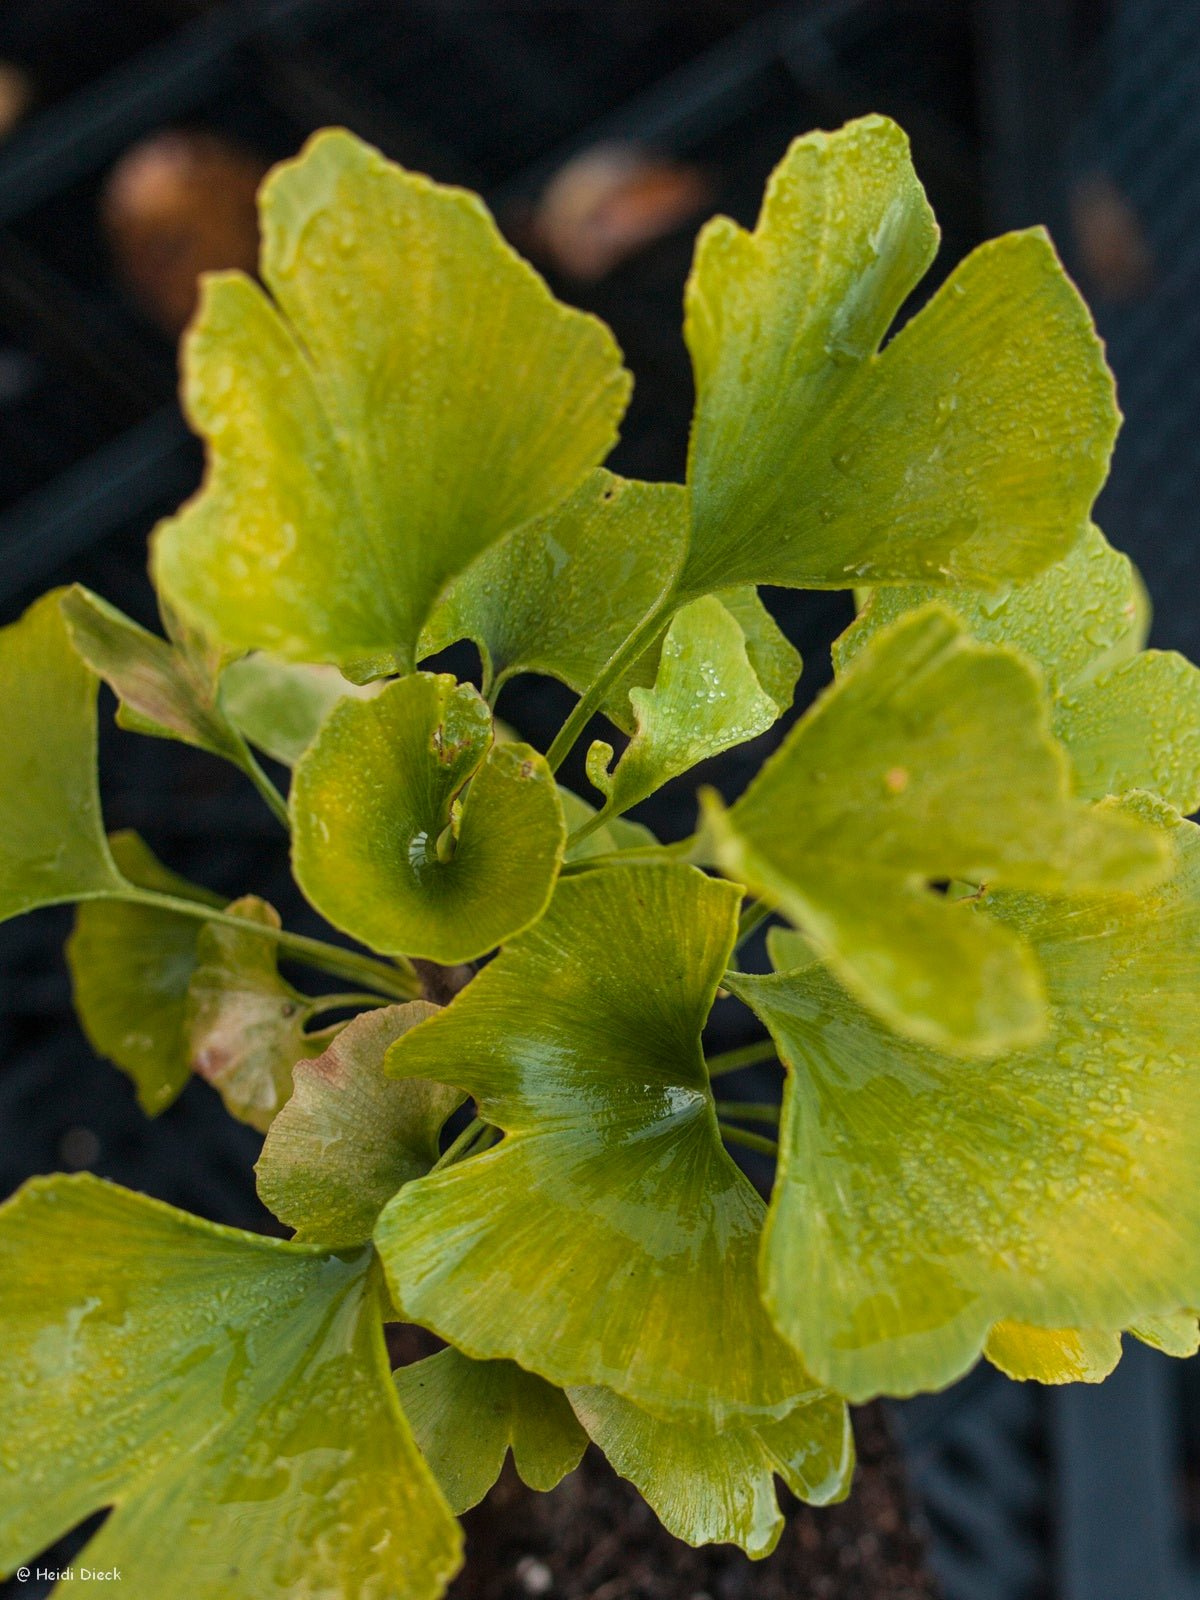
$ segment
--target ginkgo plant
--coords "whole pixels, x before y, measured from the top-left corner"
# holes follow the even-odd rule
[[[198,1072],[264,1137],[257,1188],[292,1240],[222,1228],[87,1175],[36,1178],[0,1210],[1,1570],[12,1571],[98,1509],[112,1508],[81,1559],[151,1600],[311,1595],[420,1600],[440,1594],[462,1558],[456,1515],[485,1495],[509,1453],[529,1486],[550,1489],[594,1442],[680,1538],[769,1553],[783,1525],[773,1479],[816,1504],[848,1493],[854,1457],[846,1402],[946,1386],[983,1355],[1015,1377],[1097,1380],[1117,1362],[1124,1332],[1181,1355],[1200,1344],[1200,1059],[1200,834],[1200,672],[1177,655],[1145,649],[1149,612],[1136,572],[1089,521],[1119,424],[1112,382],[1086,308],[1037,229],[982,245],[889,337],[936,251],[937,229],[898,127],[872,117],[795,141],[771,179],[753,232],[717,217],[700,234],[684,312],[697,392],[685,485],[626,482],[604,468],[631,386],[607,328],[556,301],[472,196],[403,171],[344,131],[323,132],[263,185],[261,278],[210,276],[184,349],[184,401],[209,454],[204,486],[151,541],[164,635],[152,635],[79,586],[47,595],[0,635],[0,915],[77,902],[67,954],[83,1029],[158,1115]],[[102,822],[94,749],[100,683],[130,732],[181,740],[238,765],[289,833],[298,887],[343,939],[298,936],[252,891],[228,905]],[[691,836],[663,844],[628,812],[704,759],[769,731],[789,709],[802,663],[757,593],[760,585],[859,590],[859,617],[835,646],[835,677],[732,803],[702,791]],[[493,719],[503,685],[530,672],[562,680],[574,707],[544,753]],[[703,1033],[714,1006],[745,1006],[762,1042],[705,1059]],[[784,1067],[782,1105],[724,1096],[722,1074],[770,1058]],[[393,1373],[383,1327],[417,1323],[446,1347]],[[586,757],[591,798],[561,788],[555,773],[598,714],[608,722]],[[478,647],[477,684],[421,666],[462,639]],[[737,1143],[778,1157],[768,1201],[729,1154]],[[769,973],[745,970],[737,952],[768,918]]]

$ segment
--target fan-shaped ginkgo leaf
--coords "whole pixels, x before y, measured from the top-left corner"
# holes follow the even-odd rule
[[[339,1249],[369,1241],[378,1213],[403,1184],[427,1172],[438,1158],[438,1133],[462,1096],[442,1084],[398,1080],[383,1075],[384,1052],[410,1028],[436,1014],[437,1008],[421,1000],[362,1013],[345,1026],[319,1057],[296,1064],[292,1094],[271,1125],[256,1167],[259,1196],[280,1219],[297,1230],[298,1236]]]
[[[1078,792],[1091,799],[1139,788],[1158,794],[1185,814],[1200,809],[1200,669],[1176,653],[1144,649],[1149,610],[1139,578],[1128,558],[1113,549],[1093,526],[1062,561],[1030,581],[991,592],[957,588],[881,589],[873,591],[861,615],[834,646],[834,661],[840,672],[879,629],[933,595],[962,617],[974,638],[1021,648],[1041,665],[1051,697],[1053,729],[1072,759]]]
[[[383,1213],[375,1233],[397,1308],[477,1359],[508,1357],[561,1386],[600,1383],[656,1410],[688,1408],[722,1423],[739,1411],[782,1413],[813,1384],[761,1311],[755,1269],[763,1203],[722,1146],[698,1039],[733,944],[739,894],[686,866],[632,864],[597,868],[561,881],[543,919],[506,946],[438,1016],[407,1034],[388,1054],[389,1071],[448,1081],[475,1097],[479,1116],[506,1131],[499,1146],[407,1185]]]
[[[542,1492],[550,1490],[578,1465],[588,1440],[561,1391],[509,1361],[475,1361],[451,1347],[393,1373],[402,1406],[420,1448],[456,1514],[475,1506],[496,1482],[509,1449],[518,1474],[529,1487]]]
[[[630,386],[616,344],[601,322],[556,303],[541,279],[507,246],[479,198],[404,171],[343,130],[316,134],[298,158],[275,169],[260,194],[263,290],[239,273],[209,277],[185,347],[185,398],[190,418],[210,445],[205,487],[155,538],[155,574],[171,603],[234,651],[262,648],[289,659],[336,663],[362,677],[412,669],[420,632],[446,582],[506,532],[553,509],[610,450]]]
[[[991,1062],[972,1063],[896,1037],[816,967],[763,978],[731,973],[725,981],[769,1026],[790,1072],[780,1136],[780,1163],[762,1261],[764,1293],[773,1316],[815,1374],[850,1398],[941,1387],[971,1365],[997,1321],[1118,1332],[1200,1301],[1200,1190],[1192,1179],[1200,1119],[1195,972],[1200,953],[1200,830],[1146,797],[1135,808],[1175,840],[1180,865],[1173,878],[1149,891],[1058,902],[1031,895],[988,895],[984,906],[1035,949],[1048,986],[1051,1026],[1042,1044]]]
[[[954,878],[1051,890],[1133,887],[1162,875],[1170,856],[1165,838],[1134,817],[1094,809],[1071,797],[1067,759],[1049,732],[1047,707],[1036,673],[1012,650],[973,643],[960,620],[931,604],[899,620],[870,643],[798,724],[731,811],[709,805],[710,844],[723,871],[777,905],[804,933],[849,989],[903,1034],[970,1054],[989,1054],[1036,1036],[1045,1020],[1036,968],[1016,932],[932,890],[930,884]]]
[[[566,837],[556,786],[543,757],[524,743],[493,743],[491,715],[476,690],[445,675],[416,674],[396,681],[371,700],[346,700],[334,708],[296,769],[291,796],[294,871],[307,897],[332,923],[379,950],[457,963],[478,957],[538,917],[549,900]],[[458,796],[470,779],[470,790],[459,807]]]
[[[61,610],[62,591],[49,593],[33,604],[19,621],[0,630],[0,747],[4,751],[6,777],[0,792],[0,921],[44,905],[108,896],[120,892],[122,881],[109,851],[103,824],[96,775],[96,704],[98,683],[73,648]]]
[[[629,691],[637,729],[611,771],[613,747],[602,741],[592,743],[586,767],[591,781],[606,797],[604,811],[620,814],[701,761],[761,734],[777,720],[782,708],[765,693],[747,655],[745,636],[737,621],[714,595],[699,598],[676,613],[663,642],[654,686]]]
[[[142,1109],[153,1116],[171,1104],[187,1082],[190,1070],[185,1030],[186,994],[196,966],[196,948],[200,922],[157,907],[114,899],[86,901],[79,906],[66,950],[76,1012],[94,1049],[114,1062],[133,1080]],[[124,879],[138,887],[222,908],[224,901],[164,868],[137,834],[127,830],[110,836],[111,854]]]
[[[0,1506],[0,1570],[11,1572],[103,1506],[115,1507],[79,1558],[92,1569],[120,1568],[134,1593],[160,1600],[284,1600],[302,1593],[342,1600],[435,1600],[460,1561],[461,1536],[399,1410],[385,1352],[371,1252],[342,1256],[216,1226],[85,1176],[33,1181],[0,1211],[0,1380],[6,1397]]]
[[[650,614],[672,587],[688,542],[686,492],[680,485],[630,482],[601,469],[586,477],[575,493],[554,512],[527,525],[484,552],[454,583],[434,615],[421,645],[428,655],[463,637],[478,645],[492,693],[513,675],[533,672],[556,677],[578,693],[587,689],[644,617]]]
[[[1118,423],[1112,380],[1087,310],[1041,231],[1004,236],[969,255],[923,309],[878,353],[889,324],[932,260],[938,234],[901,130],[882,117],[867,117],[832,134],[814,133],[795,141],[771,178],[753,234],[720,216],[702,230],[687,291],[685,331],[695,371],[697,403],[689,448],[693,540],[680,591],[687,596],[745,581],[840,589],[866,582],[989,581],[1033,574],[1068,549],[1083,529],[1105,474]]]
[[[632,1481],[670,1532],[691,1545],[725,1542],[737,1544],[753,1559],[770,1555],[784,1527],[772,1479],[777,1474],[792,1492],[809,1503],[824,1505],[844,1498],[849,1491],[854,1462],[853,1439],[845,1404],[820,1390],[799,1400],[782,1418],[736,1418],[719,1429],[703,1416],[656,1417],[609,1390],[594,1387],[569,1390],[569,1399],[583,1425],[618,1473]]]

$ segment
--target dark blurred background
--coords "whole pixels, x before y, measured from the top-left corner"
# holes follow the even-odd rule
[[[1155,642],[1200,656],[1200,590],[1191,573],[1200,467],[1200,7],[1192,0],[629,0],[256,0],[219,4],[188,0],[4,0],[0,8],[0,622],[11,621],[42,588],[81,579],[149,625],[155,610],[144,567],[147,532],[197,484],[201,459],[176,406],[175,346],[201,269],[254,263],[253,191],[262,172],[322,124],[346,124],[404,163],[482,191],[508,233],[567,299],[609,320],[638,379],[614,467],[632,476],[681,477],[692,388],[680,331],[680,298],[696,227],[716,209],[752,224],[766,176],[794,134],[876,109],[904,124],[943,228],[942,250],[922,297],[975,242],[1004,229],[1044,221],[1095,310],[1119,379],[1127,421],[1098,520],[1141,565],[1156,605]],[[1035,1393],[981,1368],[950,1393],[897,1408],[947,1600],[1167,1600],[1200,1595],[1200,1412],[1194,1363],[1169,1365],[1138,1346],[1103,1389]],[[61,948],[70,913],[46,913],[0,929],[0,1195],[36,1171],[88,1168],[222,1221],[263,1227],[249,1172],[258,1142],[199,1081],[153,1125],[138,1113],[127,1080],[91,1055],[72,1018]],[[279,829],[231,769],[179,746],[118,734],[105,714],[102,759],[109,826],[136,826],[169,864],[229,895],[255,890],[304,927]],[[829,678],[828,644],[850,617],[848,597],[773,594],[766,598],[806,657],[801,705]],[[565,707],[552,684],[515,690],[500,709],[537,743],[549,739]],[[690,785],[650,806],[646,819],[670,836],[691,830]],[[763,755],[762,742],[709,775],[734,794]]]

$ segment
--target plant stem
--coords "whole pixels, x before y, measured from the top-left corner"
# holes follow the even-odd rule
[[[563,874],[569,875],[594,868],[635,861],[668,861],[687,857],[694,845],[694,835],[683,840],[670,843],[639,846],[599,854],[577,861],[565,863],[561,870]],[[574,835],[568,846],[577,841]]]
[[[738,1144],[771,1156],[778,1156],[778,1146],[776,1142],[761,1135],[726,1124],[718,1120],[718,1127],[727,1142]]]
[[[565,849],[568,852],[604,825],[610,820],[610,816],[606,809],[602,808],[568,836]]]
[[[395,999],[406,1000],[418,997],[421,991],[420,979],[405,960],[393,964],[316,939],[279,929],[180,897],[132,886],[113,897],[204,922],[216,924],[275,941],[281,950],[298,961],[343,978],[360,982]]]
[[[555,773],[572,748],[593,714],[598,710],[606,694],[621,674],[641,652],[662,623],[671,608],[674,594],[672,590],[661,598],[612,655],[597,677],[578,701],[563,724],[546,754],[546,759],[551,771]]]
[[[247,744],[242,740],[242,759],[243,769],[273,814],[285,829],[290,831],[290,819],[287,802],[268,776]]]
[[[489,1147],[495,1140],[499,1130],[476,1116],[460,1133],[432,1167],[430,1172],[436,1172]]]
[[[719,1118],[730,1118],[778,1124],[782,1108],[776,1103],[726,1101],[718,1099],[715,1102]]]
[[[777,1059],[777,1051],[773,1042],[768,1039],[717,1054],[706,1061],[710,1079],[748,1066]]]
[[[377,1007],[388,1003],[386,998],[376,993],[356,992],[330,994],[314,997],[310,1013],[314,1015],[338,1009],[350,1009],[356,1007]]]
[[[753,901],[743,910],[739,919],[738,928],[734,946],[735,951],[740,948],[755,930],[771,915],[774,908],[761,901]]]

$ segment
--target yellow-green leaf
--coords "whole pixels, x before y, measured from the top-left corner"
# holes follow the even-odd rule
[[[174,739],[203,749],[242,765],[245,757],[245,745],[218,705],[217,686],[221,665],[219,653],[205,647],[199,638],[170,641],[152,634],[98,596],[78,584],[64,594],[60,604],[73,645],[90,668],[107,683],[119,699],[118,721],[129,730]]]
[[[544,918],[505,947],[439,1015],[408,1033],[389,1052],[388,1071],[451,1083],[476,1098],[478,1114],[507,1135],[497,1147],[406,1185],[382,1214],[375,1235],[397,1308],[477,1359],[510,1358],[559,1386],[602,1384],[656,1410],[689,1408],[722,1422],[739,1409],[782,1414],[812,1382],[772,1329],[759,1301],[755,1265],[763,1212],[761,1199],[722,1147],[698,1037],[733,946],[739,895],[687,866],[629,864],[597,869],[561,880]]]
[[[687,291],[685,327],[698,393],[688,466],[694,531],[681,591],[690,595],[744,581],[845,589],[862,582],[989,581],[1033,574],[1067,550],[1082,531],[1105,474],[1118,423],[1112,381],[1088,313],[1040,230],[986,243],[963,261],[926,307],[879,351],[887,327],[934,257],[938,233],[900,129],[883,117],[870,117],[796,140],[771,178],[753,234],[720,216],[702,230]]]
[[[771,1554],[784,1527],[773,1481],[775,1474],[801,1499],[821,1506],[844,1498],[849,1491],[854,1462],[853,1438],[845,1404],[820,1390],[802,1398],[781,1418],[735,1418],[719,1429],[705,1418],[689,1414],[659,1419],[609,1390],[594,1387],[570,1389],[569,1398],[577,1416],[618,1473],[633,1482],[671,1534],[694,1546],[717,1542],[736,1543],[754,1560]]]
[[[231,1114],[264,1132],[292,1091],[292,1069],[299,1060],[320,1054],[329,1041],[329,1033],[307,1034],[304,1026],[320,1005],[297,991],[279,975],[277,941],[237,928],[205,923],[195,941],[195,968],[186,994],[184,1027],[189,1065],[218,1091]],[[227,907],[231,914],[273,930],[281,927],[277,911],[256,896],[246,896]]]
[[[1200,955],[1200,831],[1157,802],[1142,799],[1135,809],[1176,842],[1176,875],[1149,891],[1054,902],[1033,894],[987,896],[984,907],[1034,948],[1046,980],[1051,1028],[1040,1045],[987,1062],[969,1061],[899,1038],[853,1001],[819,967],[766,977],[730,974],[725,981],[769,1026],[789,1071],[780,1137],[780,1162],[762,1260],[764,1295],[774,1317],[816,1376],[852,1398],[941,1387],[976,1360],[995,1322],[1116,1332],[1200,1302],[1200,1189],[1193,1179],[1200,1128],[1196,971]]]
[[[710,846],[724,872],[777,905],[803,932],[849,990],[903,1034],[969,1054],[991,1053],[1037,1036],[1045,1018],[1036,966],[1017,934],[929,887],[946,879],[1063,891],[1135,887],[1162,875],[1169,858],[1166,838],[1134,817],[1094,809],[1071,797],[1067,759],[1050,734],[1046,701],[1037,675],[1016,652],[972,642],[962,623],[937,605],[927,605],[883,630],[804,717],[731,810],[708,804]]]
[[[0,1211],[0,1389],[4,1396],[3,1473],[0,1477],[0,1571],[12,1572],[103,1506],[115,1508],[78,1558],[92,1569],[121,1568],[127,1590],[154,1600],[291,1600],[300,1593],[335,1600],[435,1600],[460,1562],[461,1536],[399,1410],[387,1363],[370,1251],[344,1257],[216,1226],[84,1175],[33,1181]]]
[[[432,619],[421,648],[428,655],[465,636],[478,645],[492,692],[518,673],[541,673],[557,678],[579,693],[588,688],[638,623],[654,609],[673,583],[685,552],[688,532],[686,491],[679,485],[630,482],[598,469],[557,510],[519,530],[485,552],[455,582]]]
[[[284,765],[293,767],[314,739],[322,721],[332,707],[345,697],[369,698],[379,690],[375,683],[360,686],[351,683],[336,667],[282,661],[263,652],[255,652],[230,663],[220,678],[220,701],[226,716],[254,746]]]
[[[372,700],[346,700],[334,708],[295,771],[291,797],[294,875],[313,905],[337,926],[379,950],[456,963],[478,957],[539,917],[550,897],[566,837],[556,786],[543,757],[523,743],[493,743],[491,716],[477,691],[444,675],[415,674],[392,683]]]
[[[1100,1383],[1116,1369],[1121,1357],[1121,1337],[1119,1332],[1090,1329],[1044,1329],[1009,1320],[997,1323],[989,1332],[984,1350],[987,1360],[1013,1380],[1055,1385],[1073,1382]]]
[[[187,1082],[190,1070],[185,1031],[185,999],[196,964],[198,921],[159,908],[116,899],[87,901],[80,905],[66,951],[77,1014],[93,1048],[119,1066],[133,1080],[142,1109],[153,1116],[171,1104]],[[110,836],[111,854],[122,876],[135,886],[221,908],[225,902],[164,868],[137,834],[129,830]]]
[[[271,1125],[256,1167],[258,1192],[277,1217],[297,1230],[298,1236],[339,1249],[368,1241],[380,1210],[403,1184],[427,1172],[437,1159],[440,1128],[462,1097],[443,1085],[414,1080],[401,1082],[383,1075],[384,1052],[410,1028],[436,1014],[437,1008],[421,1000],[362,1013],[345,1026],[320,1056],[295,1065],[293,1092]]]
[[[507,246],[479,198],[406,172],[344,130],[316,134],[298,158],[275,169],[260,193],[263,290],[239,273],[210,276],[185,347],[184,393],[189,416],[210,447],[207,481],[200,493],[155,536],[155,575],[171,603],[234,651],[264,648],[290,660],[334,662],[364,676],[412,669],[420,633],[446,583],[505,533],[554,508],[611,449],[630,388],[618,349],[604,325],[555,301],[541,279]]]
[[[549,1491],[579,1464],[588,1440],[561,1391],[509,1361],[475,1361],[450,1346],[430,1357],[393,1373],[401,1404],[417,1442],[455,1513],[460,1513],[479,1503],[498,1478],[509,1450],[520,1478],[533,1490]]]
[[[1092,799],[1140,788],[1158,794],[1186,814],[1200,808],[1200,670],[1175,652],[1143,650],[1150,612],[1138,574],[1126,557],[1113,549],[1093,526],[1065,557],[1034,580],[990,592],[958,588],[874,589],[860,617],[834,646],[835,666],[843,671],[861,648],[882,626],[935,595],[962,617],[974,638],[1019,647],[1040,664],[1051,696],[1053,732],[1070,754],[1079,793]]]
[[[737,621],[714,595],[698,599],[676,613],[663,642],[653,689],[634,687],[629,693],[637,728],[611,772],[612,745],[594,741],[588,756],[588,778],[606,795],[605,812],[623,813],[673,778],[709,757],[761,734],[775,722],[782,708],[765,693],[747,655],[745,635]]]
[[[107,896],[119,891],[122,881],[109,852],[102,819],[96,773],[96,717],[97,681],[73,649],[61,611],[61,592],[52,592],[33,604],[19,621],[0,630],[0,743],[5,759],[5,780],[0,795],[0,921],[43,905]]]

